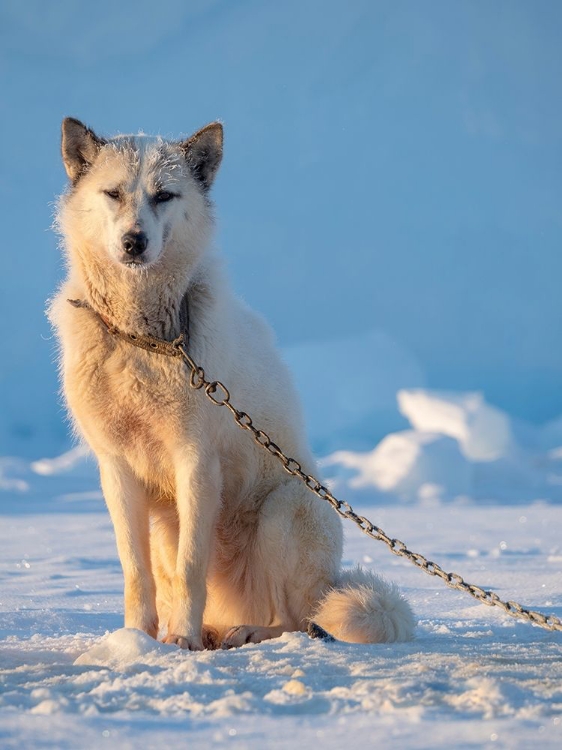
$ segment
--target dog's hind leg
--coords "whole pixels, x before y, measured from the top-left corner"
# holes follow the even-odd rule
[[[229,574],[240,605],[233,602],[229,609],[233,621],[223,640],[223,648],[229,648],[278,637],[285,632],[306,630],[310,616],[318,600],[333,585],[338,572],[341,553],[341,527],[338,519],[330,508],[325,508],[294,481],[289,480],[281,483],[264,501],[249,543],[232,559]],[[224,599],[229,588],[228,582],[223,580],[221,584]]]
[[[118,551],[124,575],[125,626],[141,630],[156,638],[158,627],[158,620],[155,601],[155,586],[151,568],[149,537],[149,519],[148,498],[144,486],[135,476],[124,460],[113,457],[100,457],[100,475],[103,492],[114,526]]]

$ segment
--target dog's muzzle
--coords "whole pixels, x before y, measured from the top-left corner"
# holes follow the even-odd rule
[[[144,232],[128,232],[122,236],[122,248],[125,254],[130,258],[137,258],[144,253],[148,244],[148,238]]]

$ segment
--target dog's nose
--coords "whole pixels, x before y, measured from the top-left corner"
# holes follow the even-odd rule
[[[122,236],[122,245],[124,252],[133,257],[140,255],[145,251],[148,243],[148,238],[144,232],[128,232]]]

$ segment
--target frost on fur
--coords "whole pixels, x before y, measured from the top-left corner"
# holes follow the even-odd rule
[[[415,621],[411,608],[396,586],[369,572],[358,567],[350,571],[343,571],[336,586],[330,590],[320,602],[313,618],[316,623],[340,640],[355,643],[371,643],[405,641],[413,639]]]

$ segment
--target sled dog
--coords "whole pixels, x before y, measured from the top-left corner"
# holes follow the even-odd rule
[[[292,631],[306,630],[311,619],[338,639],[353,642],[389,642],[412,638],[414,621],[409,605],[395,587],[366,570],[341,571],[342,531],[340,519],[330,506],[313,495],[236,425],[229,411],[213,406],[204,395],[188,386],[189,372],[180,360],[143,350],[110,333],[112,325],[124,333],[172,340],[188,332],[188,351],[211,379],[221,380],[230,390],[233,405],[247,413],[287,454],[296,458],[308,474],[316,469],[306,441],[299,402],[268,325],[232,293],[212,243],[213,213],[209,192],[223,156],[223,128],[215,121],[185,140],[176,142],[142,135],[101,138],[78,120],[66,117],[62,126],[62,157],[70,184],[59,203],[58,224],[66,254],[68,277],[50,304],[49,315],[60,341],[60,367],[65,397],[77,430],[97,456],[104,497],[111,516],[124,577],[125,625],[190,650],[255,643]]]

